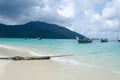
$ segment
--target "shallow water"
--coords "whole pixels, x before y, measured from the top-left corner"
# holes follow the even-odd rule
[[[83,65],[91,67],[96,67],[98,68],[110,70],[118,72],[120,71],[120,42],[114,41],[110,41],[106,43],[102,43],[98,40],[95,40],[91,43],[85,44],[81,44],[76,41],[77,40],[71,39],[44,39],[40,40],[32,39],[26,39],[28,40],[13,38],[0,38],[0,47],[4,47],[14,49],[12,48],[17,49],[26,50],[30,52],[31,54],[36,55],[55,55],[68,54],[72,54],[73,56],[66,57],[62,58],[56,58],[52,59],[55,60],[63,62],[69,62],[74,64]]]

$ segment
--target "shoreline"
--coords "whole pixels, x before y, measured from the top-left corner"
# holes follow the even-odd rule
[[[2,60],[0,62],[0,71],[1,69],[0,75],[0,79],[3,80],[34,80],[120,80],[120,74],[117,74],[110,71],[97,69],[96,68],[74,65],[73,65],[69,63],[64,63],[51,60],[41,60],[25,61],[16,61],[8,60],[10,61]],[[0,46],[0,55],[5,56],[15,55],[24,56],[33,56],[27,53],[29,52],[27,52],[21,51],[13,49],[9,49],[1,48]]]
[[[44,55],[42,54],[38,55],[33,52],[25,50],[19,49],[21,48],[16,48],[9,46],[5,46],[1,47],[0,45],[0,56],[7,57],[7,56],[10,57],[17,56],[26,57],[30,57],[43,56],[47,56],[49,55]],[[113,70],[105,68],[100,68],[96,66],[92,65],[83,64],[75,62],[76,61],[66,59],[64,58],[63,60],[63,57],[61,61],[61,58],[57,57],[59,58],[51,58],[50,61],[61,63],[66,64],[66,63],[72,65],[81,66],[89,68],[94,68],[100,70],[109,71],[116,74],[120,74],[120,71],[118,70]],[[1,54],[2,50],[4,54],[2,56]],[[52,56],[54,55],[50,55],[48,56]],[[23,53],[25,54],[20,54]]]
[[[21,48],[16,48],[8,46],[2,45],[4,46],[0,46],[0,56],[5,56],[11,57],[16,56],[29,57],[42,56],[48,56],[46,55],[42,55],[44,54],[37,55],[33,52],[30,51],[30,52],[26,50],[27,51],[23,50],[19,49]],[[82,64],[84,63],[80,64],[82,63],[77,63],[76,61],[70,60],[64,58],[63,60],[63,57],[61,61],[61,58],[51,58],[50,61],[61,63],[66,64],[66,63],[69,64],[73,65],[86,67],[91,68],[95,68],[95,69],[109,71],[116,74],[120,74],[120,71],[116,70],[112,70],[104,68],[102,68],[92,65]],[[4,54],[2,55],[1,54],[2,50]],[[49,56],[51,56],[50,54]]]

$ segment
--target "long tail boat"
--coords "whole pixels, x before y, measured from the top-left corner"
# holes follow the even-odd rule
[[[108,39],[104,38],[103,39],[102,37],[101,42],[108,42]]]
[[[90,43],[94,40],[92,39],[88,39],[90,38],[86,39],[82,38],[84,39],[82,39],[78,37],[76,37],[76,40],[80,43]]]

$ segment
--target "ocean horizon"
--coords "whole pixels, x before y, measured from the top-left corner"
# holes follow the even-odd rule
[[[97,68],[102,69],[113,71],[117,73],[120,73],[120,42],[119,42],[112,40],[109,41],[105,43],[101,43],[100,40],[95,40],[91,43],[82,44],[78,43],[75,39],[44,39],[40,40],[34,39],[29,39],[25,40],[21,38],[0,38],[0,47],[2,47],[10,49],[17,49],[25,51],[27,51],[31,54],[35,56],[42,56],[53,55],[51,56],[58,55],[73,55],[71,56],[62,57],[56,58],[51,59],[53,60],[62,62],[66,62],[71,63],[75,65],[81,65],[89,67],[93,67]]]

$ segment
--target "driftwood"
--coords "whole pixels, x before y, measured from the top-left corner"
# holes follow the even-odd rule
[[[71,56],[73,55],[59,55],[57,56],[45,56],[37,57],[39,56],[35,57],[23,57],[19,56],[7,57],[0,57],[1,60],[50,60],[51,58],[60,57]]]

